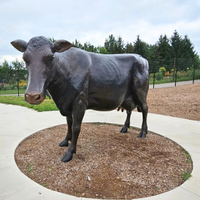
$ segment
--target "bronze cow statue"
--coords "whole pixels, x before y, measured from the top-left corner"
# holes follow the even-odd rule
[[[45,98],[46,90],[50,93],[61,114],[67,118],[68,130],[66,137],[59,145],[61,146],[68,146],[68,142],[72,141],[62,160],[64,162],[70,161],[76,151],[76,147],[83,117],[87,109],[92,109],[102,111],[107,111],[119,108],[127,110],[127,118],[121,132],[125,133],[129,127],[130,123],[130,118],[132,110],[137,106],[142,113],[143,119],[141,131],[139,137],[146,138],[147,130],[147,123],[146,121],[148,110],[146,99],[149,87],[149,70],[148,61],[139,55],[135,54],[119,54],[105,55],[89,52],[73,47],[72,44],[65,40],[59,40],[53,43],[47,38],[41,36],[32,38],[28,43],[22,40],[16,40],[10,43],[18,50],[24,52],[23,56],[28,72],[28,86],[25,95],[25,100],[31,104],[41,104]]]

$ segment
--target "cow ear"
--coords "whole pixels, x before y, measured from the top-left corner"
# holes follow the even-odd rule
[[[62,52],[72,47],[72,44],[69,42],[65,40],[59,40],[54,43],[53,44],[52,51],[55,52]]]
[[[26,42],[22,40],[14,40],[16,41],[12,41],[11,44],[18,50],[22,52],[25,52],[27,47],[27,42]]]

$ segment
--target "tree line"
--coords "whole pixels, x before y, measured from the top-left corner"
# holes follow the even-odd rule
[[[27,80],[27,71],[25,67],[24,62],[20,62],[17,60],[14,61],[9,64],[6,60],[1,64],[0,65],[0,83],[3,84],[14,84],[20,80]]]
[[[148,60],[150,65],[150,73],[156,73],[160,67],[165,67],[166,70],[170,72],[179,70],[178,71],[182,70],[186,71],[189,69],[200,69],[200,59],[197,53],[194,48],[194,46],[186,34],[183,38],[176,30],[175,30],[172,36],[169,38],[165,35],[161,35],[156,43],[152,45],[145,42],[138,36],[136,40],[132,42],[128,42],[125,44],[121,36],[116,38],[112,33],[106,40],[105,38],[104,46],[100,46],[96,47],[89,42],[82,44],[76,39],[73,43],[74,46],[91,52],[106,54],[132,53],[135,53],[139,54]]]
[[[161,67],[164,67],[167,71],[175,73],[178,71],[186,71],[189,69],[191,70],[200,69],[200,59],[197,53],[194,48],[194,46],[186,34],[183,38],[176,30],[175,30],[172,36],[169,38],[165,35],[161,35],[156,43],[152,45],[145,42],[138,36],[134,42],[128,42],[125,44],[121,36],[116,38],[113,34],[110,35],[105,39],[104,46],[93,46],[90,42],[86,42],[82,44],[76,39],[72,44],[76,47],[83,49],[90,52],[105,54],[133,53],[136,53],[141,55],[149,61],[150,69],[150,73],[154,73],[158,72]],[[20,62],[17,60],[9,64],[6,60],[1,64],[0,62],[0,83],[13,84],[20,80],[27,80],[27,71],[25,67],[24,62]],[[55,42],[55,38],[50,38],[50,41]]]

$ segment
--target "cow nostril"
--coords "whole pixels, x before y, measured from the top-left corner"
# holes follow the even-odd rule
[[[34,99],[36,100],[40,100],[41,96],[38,94],[36,95],[34,95]]]

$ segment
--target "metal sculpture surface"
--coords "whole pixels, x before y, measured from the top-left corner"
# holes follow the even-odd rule
[[[67,118],[68,130],[66,137],[59,145],[61,146],[68,146],[70,140],[71,143],[65,155],[63,156],[62,161],[66,162],[71,160],[76,152],[76,145],[80,130],[83,117],[86,109],[92,109],[102,111],[107,111],[119,108],[126,109],[127,113],[127,118],[121,132],[125,133],[130,125],[130,118],[132,110],[137,106],[138,110],[142,112],[143,118],[141,131],[139,137],[146,137],[147,131],[147,123],[146,121],[148,110],[146,99],[149,87],[149,70],[148,61],[139,55],[135,54],[121,54],[105,55],[87,52],[78,48],[72,47],[72,44],[65,40],[59,40],[54,43],[50,42],[47,38],[41,36],[32,38],[28,43],[22,40],[16,40],[10,43],[18,50],[24,52],[23,56],[28,72],[28,86],[25,95],[25,100],[31,104],[41,104],[45,98],[46,90],[50,93],[61,114]]]

